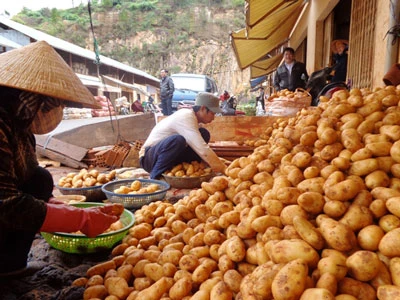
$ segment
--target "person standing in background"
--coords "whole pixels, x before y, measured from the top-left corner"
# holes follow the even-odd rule
[[[259,89],[260,94],[256,98],[256,110],[258,106],[258,103],[262,104],[261,105],[262,110],[265,111],[265,99],[264,101],[265,96],[264,91],[264,87],[261,86]]]
[[[304,63],[296,61],[294,54],[294,48],[286,47],[283,52],[284,63],[280,65],[277,69],[275,73],[274,80],[274,86],[277,91],[287,89],[294,92],[297,88],[301,88],[305,89],[306,83],[309,77]]]
[[[160,84],[160,89],[161,107],[163,115],[171,115],[172,113],[172,99],[174,91],[174,84],[172,79],[168,75],[168,70],[163,69],[160,73],[161,77]]]

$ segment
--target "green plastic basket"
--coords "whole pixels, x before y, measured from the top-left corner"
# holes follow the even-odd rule
[[[124,226],[122,229],[106,233],[101,234],[93,238],[89,238],[83,234],[61,233],[53,233],[41,232],[41,234],[46,241],[54,248],[64,252],[78,254],[84,254],[100,252],[109,250],[117,243],[122,240],[129,230],[134,225],[135,219],[133,213],[126,209],[125,209],[120,218],[120,220]],[[70,204],[74,206],[82,208],[97,206],[103,206],[106,204],[85,202],[83,203]]]

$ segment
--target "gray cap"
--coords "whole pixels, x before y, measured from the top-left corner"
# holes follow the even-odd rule
[[[196,98],[195,105],[201,106],[205,106],[210,110],[215,113],[222,113],[222,111],[219,106],[219,98],[212,94],[207,92],[199,92]]]

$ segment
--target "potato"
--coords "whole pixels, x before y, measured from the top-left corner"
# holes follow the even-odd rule
[[[281,212],[280,218],[283,225],[293,225],[293,221],[294,217],[299,216],[306,218],[307,218],[307,212],[300,206],[296,204],[294,205],[289,205],[284,207]]]
[[[219,281],[211,290],[210,295],[210,299],[221,300],[230,300],[233,298],[233,294],[231,290],[229,288],[227,284],[223,281]]]
[[[351,179],[347,179],[340,182],[325,188],[325,194],[328,198],[332,200],[347,201],[354,198],[360,191],[363,187],[358,181]]]
[[[392,276],[389,270],[389,266],[385,265],[387,264],[379,260],[379,269],[378,273],[370,282],[370,283],[376,290],[379,286],[386,285],[391,285],[392,283]]]
[[[308,288],[310,289],[306,289],[302,294],[300,298],[300,300],[317,300],[321,299],[328,300],[335,300],[335,296],[328,290],[324,288]]]
[[[334,220],[330,218],[324,218],[321,222],[320,227],[322,235],[328,244],[334,249],[341,251],[349,251],[355,246],[356,242],[356,237],[353,231],[346,225]]]
[[[267,228],[272,226],[274,227],[283,228],[283,226],[281,220],[279,216],[268,215],[264,215],[257,218],[253,221],[251,223],[251,228],[258,232],[263,233],[265,232]]]
[[[349,256],[346,261],[346,265],[348,269],[349,274],[354,278],[360,281],[369,281],[373,279],[378,273],[380,268],[380,262],[379,258],[377,254],[371,251],[363,250],[354,252],[351,256]]]
[[[324,193],[323,186],[324,182],[324,178],[322,177],[316,177],[314,178],[306,179],[301,182],[297,185],[297,188],[302,192],[316,192],[322,194]]]
[[[270,241],[265,245],[268,255],[274,263],[287,263],[296,259],[300,258],[304,261],[311,267],[317,266],[319,260],[319,256],[318,252],[314,249],[306,242],[300,239],[290,239],[292,240]]]
[[[364,147],[364,148],[359,149],[352,154],[350,158],[351,161],[353,162],[362,160],[371,158],[372,156],[372,152],[371,150]]]
[[[89,280],[85,277],[80,277],[78,278],[73,281],[71,285],[73,286],[84,287],[85,287],[88,281]]]
[[[400,202],[400,197],[391,197],[393,198],[389,198],[386,202],[386,206],[389,211],[393,214],[398,217],[400,217],[400,206],[399,208]]]
[[[246,254],[246,248],[244,242],[238,236],[234,236],[228,240],[226,251],[226,253],[231,260],[235,262],[239,262],[243,260]]]
[[[392,280],[394,285],[399,286],[400,282],[400,258],[398,257],[394,257],[390,259],[389,264],[389,268]]]
[[[139,292],[136,299],[157,300],[159,300],[162,296],[165,293],[171,288],[175,281],[171,278],[165,277],[163,277],[149,287]]]
[[[294,299],[299,299],[306,287],[306,280],[308,272],[308,268],[307,264],[304,260],[300,259],[296,259],[291,261],[279,270],[272,282],[271,288],[273,297],[275,300]]]
[[[169,262],[175,265],[179,265],[179,261],[183,255],[183,254],[180,250],[174,249],[167,249],[167,250],[162,252],[159,257],[158,262],[161,265],[167,262]]]
[[[371,192],[372,195],[374,199],[383,199],[381,200],[386,201],[390,198],[400,196],[400,191],[395,190],[390,188],[380,187],[375,187]]]
[[[339,155],[339,154],[343,148],[343,147],[342,143],[338,142],[332,144],[324,146],[322,150],[321,151],[320,156],[323,160],[328,161],[330,161]]]
[[[322,194],[321,194],[317,192],[304,192],[297,198],[297,202],[301,208],[308,212],[312,214],[318,214],[322,212],[325,202],[323,198]]]
[[[349,174],[352,175],[364,176],[369,174],[379,168],[379,164],[377,159],[373,158],[369,158],[367,159],[359,160],[353,162],[349,170]]]
[[[157,263],[147,263],[149,264],[144,265],[143,271],[145,276],[153,280],[153,281],[157,281],[160,279],[164,276],[164,272],[162,267],[163,266]]]
[[[379,142],[369,143],[365,145],[365,148],[369,149],[371,151],[372,155],[376,157],[379,156],[386,156],[390,155],[391,147],[392,147],[392,143],[388,141],[384,142]]]
[[[91,277],[87,280],[86,285],[86,287],[97,285],[102,285],[104,284],[104,280],[102,276],[100,275],[95,275]]]
[[[317,288],[322,288],[327,290],[331,292],[333,294],[331,295],[336,295],[337,291],[337,278],[332,274],[327,272],[320,275],[318,280],[315,286]]]
[[[238,174],[238,178],[239,178],[243,181],[251,180],[258,171],[257,166],[255,163],[251,163],[242,168],[242,169]]]
[[[376,187],[388,187],[390,183],[390,178],[386,173],[385,171],[381,170],[375,170],[366,176],[364,180],[365,180],[365,184],[367,188],[371,189],[371,190]],[[377,160],[378,162],[379,164],[379,160]]]
[[[145,276],[144,271],[144,266],[152,262],[148,261],[150,260],[145,259],[141,259],[134,265],[133,266],[132,273],[134,277],[143,277]]]
[[[354,152],[362,148],[363,146],[361,142],[361,137],[360,135],[355,128],[348,128],[350,129],[346,129],[342,130],[341,135],[341,140],[344,147],[352,152]]]
[[[235,293],[238,293],[240,290],[240,284],[243,278],[241,274],[236,270],[230,269],[225,272],[223,276],[223,280],[227,285],[230,290]]]
[[[255,268],[253,272],[251,273],[250,278],[253,284],[253,288],[250,292],[248,287],[242,283],[240,287],[242,294],[246,294],[253,293],[257,296],[266,299],[272,298],[272,292],[271,288],[273,279],[279,271],[285,264],[274,264],[271,260]]]
[[[384,235],[380,241],[379,246],[379,251],[384,255],[391,258],[393,257],[400,256],[400,228],[396,228],[392,230],[391,230]]]
[[[93,285],[95,286],[91,286],[86,289],[85,290],[83,296],[83,300],[88,300],[96,298],[100,299],[104,299],[108,294],[106,287],[103,285]]]
[[[379,300],[385,300],[400,299],[400,288],[399,286],[391,285],[381,285],[383,286],[379,286],[377,290],[377,296]]]
[[[304,168],[308,166],[311,162],[311,160],[312,156],[307,152],[302,151],[297,153],[296,153],[291,160],[291,163],[297,167],[300,168]]]
[[[377,251],[380,241],[384,235],[386,233],[378,226],[373,224],[365,227],[360,230],[357,237],[358,243],[362,249],[372,251]]]
[[[384,230],[382,231],[388,232],[396,228],[400,227],[400,220],[397,216],[390,214],[386,214],[379,219],[379,226]]]
[[[376,298],[376,292],[372,286],[370,284],[366,283],[347,277],[346,277],[339,281],[338,286],[338,294],[348,294],[353,296],[358,299],[375,300]]]
[[[396,163],[400,163],[400,140],[399,140],[395,142],[394,142],[390,150],[390,154],[392,158],[393,158]]]
[[[116,265],[114,261],[113,260],[109,260],[109,261],[104,262],[91,267],[87,270],[86,274],[89,278],[95,275],[99,275],[104,276],[108,270],[112,269],[116,269]]]
[[[192,287],[192,282],[190,279],[186,278],[181,278],[173,284],[169,291],[169,297],[174,300],[178,300],[182,299],[190,294]]]
[[[314,248],[318,250],[322,249],[325,243],[323,238],[320,232],[305,218],[300,216],[297,216],[293,218],[293,224],[297,232],[301,237],[301,238],[309,244]]]
[[[118,297],[118,299],[125,299],[129,294],[131,290],[130,289],[125,279],[120,277],[111,277],[105,280],[105,286],[108,292],[108,294],[113,295]]]
[[[346,265],[346,261],[347,257],[340,253],[336,252],[337,253],[332,253],[332,254],[325,257],[322,257],[318,263],[318,269],[321,275],[321,276],[326,273],[333,275],[336,279],[338,281],[342,279],[346,276],[348,270]]]
[[[208,265],[200,264],[193,272],[191,278],[192,276],[192,281],[199,284],[203,282],[209,278],[212,271],[212,269],[210,265]]]
[[[210,298],[210,293],[207,291],[203,290],[199,290],[189,299],[194,300],[209,300]]]
[[[366,207],[355,204],[351,204],[348,209],[344,216],[339,220],[339,222],[344,224],[354,231],[358,231],[363,228],[369,225],[373,225],[373,216],[370,210]]]
[[[180,269],[192,272],[199,266],[200,262],[198,257],[193,254],[186,254],[181,257],[179,261],[179,265]]]

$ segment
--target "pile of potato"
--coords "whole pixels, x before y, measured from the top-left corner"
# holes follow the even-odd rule
[[[160,187],[158,184],[152,183],[147,185],[143,185],[141,181],[137,180],[134,180],[129,186],[125,185],[122,185],[113,191],[114,193],[121,194],[144,194],[153,193],[162,189]]]
[[[310,97],[310,95],[307,91],[300,89],[295,90],[297,91],[291,91],[287,89],[285,89],[271,93],[267,99],[267,101],[273,101],[277,99],[278,98],[284,98],[290,100],[296,101],[298,99],[302,99],[308,97]]]
[[[113,170],[107,173],[101,173],[95,169],[88,170],[84,168],[77,172],[71,172],[64,176],[60,178],[58,182],[58,186],[65,188],[77,188],[97,186],[102,185],[106,183],[115,179],[117,171]]]
[[[167,170],[164,174],[168,176],[179,177],[197,177],[209,174],[212,172],[212,169],[204,162],[193,161],[189,163],[185,162],[181,163],[173,167],[171,170]]]
[[[296,117],[275,123],[268,143],[256,148],[251,155],[234,160],[226,170],[226,176],[217,176],[174,204],[163,202],[152,203],[135,212],[136,224],[118,246],[113,249],[111,259],[90,268],[86,277],[78,278],[72,285],[85,286],[84,299],[194,299],[244,299],[286,299],[387,300],[400,299],[400,88],[390,86],[372,91],[367,89],[335,92],[331,99],[322,98],[319,107],[300,110]]]

